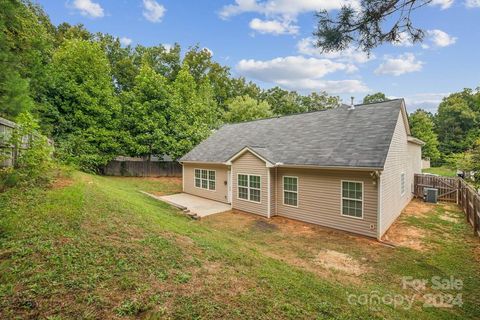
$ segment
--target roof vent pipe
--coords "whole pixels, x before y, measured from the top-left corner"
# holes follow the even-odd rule
[[[353,95],[351,98],[351,104],[349,108],[349,110],[355,110],[354,99]]]

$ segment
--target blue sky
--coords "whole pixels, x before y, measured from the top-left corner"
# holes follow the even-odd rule
[[[304,93],[324,90],[331,94],[341,96],[346,103],[352,95],[358,103],[366,94],[381,91],[392,97],[405,97],[410,111],[420,107],[434,111],[443,96],[466,87],[475,88],[479,85],[480,65],[479,61],[480,43],[480,0],[433,0],[432,4],[414,13],[414,22],[426,31],[426,42],[412,45],[407,38],[397,45],[386,44],[374,50],[369,58],[354,48],[343,52],[322,55],[311,46],[310,38],[315,26],[314,11],[323,8],[333,13],[347,0],[340,0],[172,0],[39,0],[55,24],[66,22],[73,24],[82,23],[92,32],[105,32],[123,39],[124,43],[148,45],[178,43],[184,48],[197,44],[212,51],[214,59],[222,64],[230,66],[234,75],[241,75],[265,88],[277,85]]]

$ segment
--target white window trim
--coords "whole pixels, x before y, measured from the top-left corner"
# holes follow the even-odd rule
[[[217,181],[217,174],[216,170],[207,169],[203,168],[194,168],[193,180],[194,187],[198,189],[214,192],[216,191]],[[198,187],[197,188],[195,179],[196,181],[195,171],[198,170],[206,170],[207,172],[207,188],[205,188],[201,187],[202,184],[200,183],[200,187]],[[209,179],[209,171],[211,171],[215,172],[215,180],[213,180],[215,183],[215,189],[209,189],[209,181],[213,181]],[[206,179],[200,178],[200,181],[204,180]]]
[[[236,183],[237,189],[237,198],[238,200],[251,202],[257,204],[261,204],[262,196],[261,188],[262,182],[262,176],[257,174],[256,174],[237,173],[237,179]],[[260,188],[251,188],[250,185],[250,176],[255,176],[260,178]],[[260,194],[260,201],[256,201],[250,200],[250,189],[257,190],[259,190]],[[248,177],[247,182],[247,187],[243,186],[239,186],[239,175],[245,175]],[[248,199],[244,199],[239,197],[239,193],[240,187],[245,188],[247,188],[247,193]]]
[[[291,207],[298,208],[299,206],[299,181],[298,176],[282,176],[282,201],[283,205]],[[297,179],[297,191],[291,191],[287,190],[287,192],[296,193],[297,195],[297,204],[296,206],[288,204],[285,203],[285,191],[286,191],[284,186],[285,186],[284,178],[293,178]]]
[[[340,212],[341,216],[342,216],[359,220],[364,220],[364,195],[365,191],[364,186],[364,182],[362,181],[348,180],[341,180],[340,184]],[[362,200],[358,199],[346,198],[343,197],[343,182],[361,183],[362,187]],[[362,215],[361,217],[357,217],[343,214],[343,199],[348,200],[357,201],[361,201],[362,203]]]
[[[402,172],[400,175],[400,190],[401,196],[404,196],[406,192],[406,176],[405,172]],[[403,184],[403,191],[402,188],[402,182]],[[402,180],[403,178],[403,182]]]

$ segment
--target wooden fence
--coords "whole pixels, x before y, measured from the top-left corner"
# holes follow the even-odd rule
[[[182,165],[175,161],[170,161],[166,162],[162,161],[121,161],[113,160],[105,167],[104,172],[105,175],[116,176],[130,176],[153,177],[182,177]]]
[[[471,224],[476,235],[480,236],[480,194],[471,186],[461,178],[457,177],[444,177],[421,174],[415,174],[414,181],[414,193],[415,197],[424,198],[424,188],[434,188],[438,189],[438,200],[440,201],[453,202],[459,205],[465,214],[467,222]]]
[[[13,166],[15,162],[16,153],[13,147],[9,142],[10,139],[16,127],[15,123],[8,120],[0,117],[0,167],[6,167]]]

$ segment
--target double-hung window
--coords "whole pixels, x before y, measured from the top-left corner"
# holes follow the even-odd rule
[[[363,182],[347,181],[342,181],[342,197],[341,214],[345,216],[349,216],[357,218],[363,218]]]
[[[299,178],[295,177],[284,176],[283,179],[283,201],[284,205],[294,206],[297,207],[298,205],[298,179]]]
[[[216,175],[214,170],[199,169],[195,169],[195,187],[210,190],[215,190],[216,187],[215,182],[215,177]]]
[[[238,198],[255,202],[260,202],[261,177],[257,175],[238,174]]]

